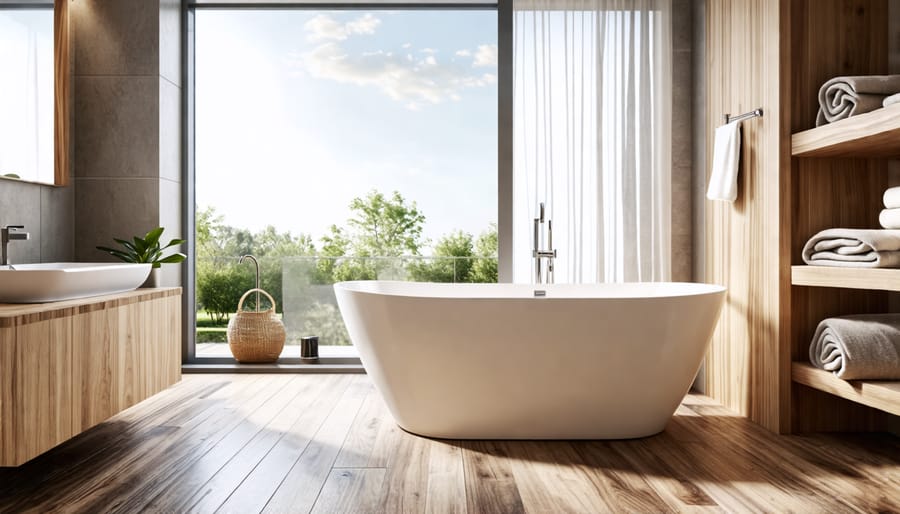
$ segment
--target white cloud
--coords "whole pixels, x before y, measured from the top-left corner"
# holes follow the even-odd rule
[[[340,41],[345,40],[351,35],[358,34],[374,34],[375,30],[380,24],[381,20],[370,13],[368,13],[351,21],[344,23],[338,21],[330,16],[322,14],[316,16],[308,21],[304,25],[304,29],[307,33],[307,40],[314,41],[336,40]]]
[[[405,43],[401,45],[402,48],[407,49],[411,47],[412,46],[411,43]]]
[[[494,44],[487,44],[483,45],[479,45],[474,58],[473,66],[478,67],[482,67],[497,66],[498,60],[498,47]]]
[[[382,21],[370,13],[367,13],[355,20],[351,21],[346,24],[346,28],[350,34],[374,34],[375,30],[380,24]]]
[[[408,109],[417,110],[426,105],[459,100],[463,89],[488,86],[496,82],[496,75],[485,73],[479,76],[473,75],[463,67],[441,63],[431,54],[418,61],[409,54],[401,56],[381,51],[351,55],[337,42],[327,42],[305,54],[300,62],[313,77],[344,83],[375,87],[394,100],[403,103]]]
[[[433,55],[437,53],[437,50],[431,48],[427,48],[427,47],[420,50],[419,51],[419,52],[427,54]]]
[[[470,51],[466,49],[462,49],[455,52],[456,57],[457,56],[464,57],[468,57],[472,56]]]

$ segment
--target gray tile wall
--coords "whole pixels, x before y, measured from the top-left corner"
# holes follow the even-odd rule
[[[74,206],[74,190],[72,186],[61,188],[11,180],[0,179],[0,225],[24,225],[30,236],[30,240],[12,242],[9,246],[9,259],[11,263],[62,262],[74,260],[74,226],[73,222]]]
[[[165,227],[164,240],[182,236],[181,179],[180,1],[175,0],[81,0],[72,6],[75,63],[74,142],[75,199],[74,203],[75,233],[74,257],[82,261],[109,260],[108,256],[96,250],[95,245],[112,243],[112,237],[126,238],[143,234],[157,226]],[[181,266],[163,266],[163,285],[181,285]]]
[[[692,8],[693,0],[672,0],[672,32],[673,52],[672,69],[673,75],[672,98],[672,199],[671,203],[672,253],[672,281],[690,281],[692,277],[692,191],[692,118],[692,105],[693,91],[692,68],[693,57],[692,44]]]
[[[692,139],[691,143],[692,169],[691,203],[693,207],[691,217],[692,233],[691,237],[692,245],[692,280],[701,283],[704,279],[705,254],[704,229],[705,220],[706,154],[706,132],[704,121],[707,113],[706,102],[707,95],[706,86],[706,30],[705,26],[706,0],[692,0],[692,58],[691,73],[693,89],[690,105],[693,120],[697,121],[691,128]],[[698,373],[693,386],[699,392],[706,392],[705,362]]]
[[[692,280],[699,282],[704,281],[705,252],[704,234],[705,214],[704,210],[706,181],[706,130],[704,121],[707,113],[706,102],[707,97],[706,84],[706,30],[705,26],[706,0],[692,0],[692,40],[693,58],[691,72],[694,89],[691,104],[693,119],[698,121],[692,125],[692,204],[694,208],[692,214]]]

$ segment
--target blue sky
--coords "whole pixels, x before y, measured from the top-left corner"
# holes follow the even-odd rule
[[[228,224],[257,230],[270,223],[281,230],[310,234],[317,240],[332,223],[343,224],[349,214],[348,202],[376,188],[387,193],[397,189],[407,200],[415,200],[427,218],[425,235],[433,240],[457,228],[477,234],[497,219],[497,154],[496,13],[492,11],[238,11],[198,10],[196,28],[197,207],[215,206]]]

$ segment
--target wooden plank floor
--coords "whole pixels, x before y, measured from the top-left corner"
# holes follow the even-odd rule
[[[688,396],[663,434],[641,440],[604,442],[460,441],[432,440],[411,435],[397,428],[366,375],[189,375],[179,384],[125,412],[19,468],[0,469],[0,512],[317,512],[455,513],[660,512],[900,512],[900,441],[890,435],[838,435],[776,436],[733,414],[704,396]]]

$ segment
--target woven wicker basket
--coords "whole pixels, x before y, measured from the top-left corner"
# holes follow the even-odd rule
[[[263,289],[253,288],[244,293],[239,302],[237,312],[229,322],[227,330],[227,338],[231,352],[236,360],[243,363],[262,363],[275,362],[283,350],[286,334],[284,326],[281,320],[277,318],[275,311],[275,300]],[[272,306],[267,311],[243,311],[243,304],[248,295],[254,292],[263,293],[269,300]]]

